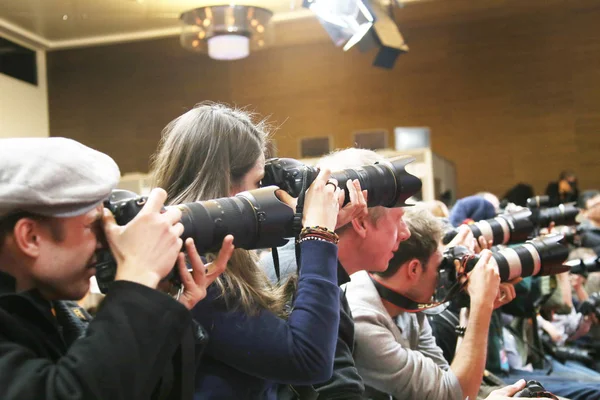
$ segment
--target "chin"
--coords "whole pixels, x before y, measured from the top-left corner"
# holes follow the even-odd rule
[[[376,265],[370,268],[369,271],[376,272],[384,272],[388,269],[388,265],[387,263],[383,263],[380,265]]]

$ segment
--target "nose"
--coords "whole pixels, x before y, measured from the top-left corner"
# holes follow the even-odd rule
[[[404,241],[410,238],[411,234],[409,229],[407,225],[404,221],[401,221],[398,232],[398,245],[403,241]]]

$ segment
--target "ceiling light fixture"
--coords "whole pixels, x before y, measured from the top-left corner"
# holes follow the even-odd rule
[[[184,48],[196,52],[207,53],[211,58],[219,60],[235,60],[247,57],[251,50],[256,50],[265,46],[267,26],[273,14],[271,11],[260,7],[235,5],[219,5],[198,8],[182,13],[180,17],[182,24],[181,43]]]

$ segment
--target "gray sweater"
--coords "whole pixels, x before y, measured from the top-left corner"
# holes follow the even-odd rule
[[[365,270],[351,275],[351,281],[346,286],[346,293],[355,323],[355,338],[356,344],[354,355],[356,366],[366,385],[401,400],[462,400],[463,396],[459,381],[443,357],[442,350],[436,345],[431,328],[423,313],[402,313],[393,320],[385,308],[374,285]]]

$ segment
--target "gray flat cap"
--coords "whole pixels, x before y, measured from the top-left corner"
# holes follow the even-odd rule
[[[0,218],[16,210],[20,210],[53,217],[68,217],[82,215],[95,207],[108,197],[120,180],[120,170],[112,158],[71,139],[52,137],[54,138],[22,138],[0,139]]]

